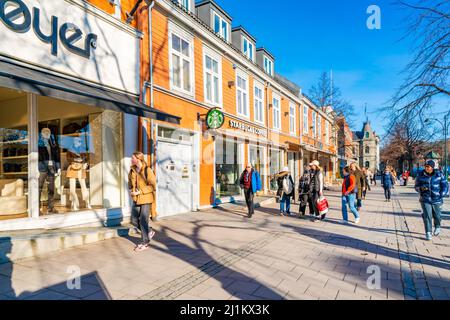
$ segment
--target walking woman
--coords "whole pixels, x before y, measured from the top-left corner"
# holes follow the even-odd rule
[[[391,200],[391,190],[393,187],[395,182],[394,178],[395,179],[391,173],[388,167],[386,167],[385,171],[382,175],[381,180],[381,185],[383,186],[386,202],[390,202]]]
[[[314,209],[314,213],[315,219],[314,221],[318,221],[323,220],[324,216],[320,217],[320,215],[316,205],[318,198],[323,195],[324,181],[323,173],[319,163],[316,159],[309,164],[311,171],[310,195],[310,197],[308,198],[309,206]]]
[[[151,208],[155,200],[156,178],[152,169],[145,163],[143,152],[134,152],[131,161],[132,165],[128,177],[129,188],[134,204],[132,211],[131,223],[141,232],[142,243],[136,246],[135,251],[142,251],[149,248],[149,244],[155,233],[151,228],[149,221],[149,217],[151,212]]]
[[[311,174],[311,170],[308,164],[304,169],[304,172],[299,181],[299,204],[300,202],[299,209],[300,217],[301,217],[305,216],[306,210],[307,205],[308,207],[310,194]],[[314,212],[314,211],[313,207],[309,206],[309,213],[311,216]]]
[[[282,171],[277,174],[277,180],[278,188],[277,195],[280,199],[280,213],[282,217],[286,213],[291,216],[290,207],[290,200],[294,195],[294,183],[292,177],[289,172],[289,167],[284,167]]]
[[[348,223],[348,212],[347,206],[349,207],[355,218],[355,224],[359,224],[360,218],[358,211],[355,206],[355,199],[358,192],[356,181],[356,177],[350,172],[350,168],[347,166],[343,169],[344,179],[342,186],[342,207],[343,223]]]

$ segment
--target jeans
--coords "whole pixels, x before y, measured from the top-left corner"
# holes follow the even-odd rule
[[[355,206],[355,194],[350,194],[347,196],[343,195],[342,198],[342,211],[343,219],[346,221],[348,221],[348,215],[347,204],[350,208],[350,210],[353,214],[355,218],[359,218],[359,214]]]
[[[251,188],[247,188],[249,189],[244,189],[244,193],[246,202],[248,209],[248,216],[251,217],[254,213],[254,204],[253,202],[254,196],[253,192]]]
[[[290,196],[288,196],[285,194],[284,193],[280,200],[280,210],[281,212],[285,212],[290,213]],[[286,212],[285,209],[285,204],[286,206]]]
[[[422,216],[424,223],[425,228],[425,232],[432,232],[432,219],[434,220],[434,224],[435,228],[440,228],[441,224],[441,204],[434,204],[434,205],[422,202],[421,203],[421,204],[423,212]]]
[[[299,210],[300,214],[305,215],[306,211],[306,207],[308,206],[308,201],[309,195],[307,194],[300,194],[300,201]],[[310,207],[310,213],[311,215],[313,211],[312,211]]]
[[[386,200],[390,200],[391,198],[391,188],[384,188],[384,192]]]
[[[40,199],[44,184],[47,179],[48,181],[48,203],[47,208],[49,209],[53,209],[54,207],[54,201],[55,181],[55,174],[51,172],[47,171],[48,172],[40,172],[39,179],[39,199]]]
[[[131,224],[137,228],[140,229],[141,233],[142,243],[147,244],[150,242],[149,235],[150,230],[151,232],[151,227],[149,222],[149,218],[151,210],[151,204],[145,204],[139,206],[137,205],[133,206],[131,216]]]

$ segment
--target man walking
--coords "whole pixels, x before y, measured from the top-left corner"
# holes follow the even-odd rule
[[[434,236],[439,236],[441,229],[441,207],[443,203],[443,197],[447,195],[448,191],[448,183],[440,170],[435,169],[435,162],[432,160],[428,160],[425,165],[425,169],[417,176],[415,184],[415,189],[420,195],[420,202],[422,207],[423,213],[422,215],[424,223],[426,235],[426,239],[430,241],[432,238],[432,220],[434,220]]]
[[[385,200],[386,202],[390,202],[391,200],[391,189],[393,188],[394,184],[395,183],[394,178],[390,171],[388,167],[386,167],[385,171],[382,175],[381,180],[381,184],[383,187],[385,196]]]
[[[244,192],[246,202],[248,209],[248,218],[251,218],[254,212],[254,196],[256,192],[261,190],[262,186],[259,173],[255,170],[253,170],[251,164],[248,164],[245,169],[242,173],[240,177],[240,185]]]

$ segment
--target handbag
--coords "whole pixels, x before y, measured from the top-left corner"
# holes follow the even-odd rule
[[[329,209],[329,205],[327,200],[324,196],[320,196],[316,203],[316,207],[319,212],[320,215],[324,215],[328,213]]]

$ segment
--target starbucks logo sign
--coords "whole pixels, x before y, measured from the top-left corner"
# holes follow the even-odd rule
[[[224,123],[224,115],[222,111],[218,109],[212,109],[207,113],[206,118],[206,123],[209,129],[217,129],[221,127]]]

